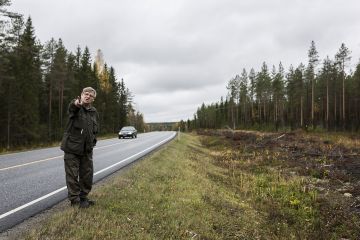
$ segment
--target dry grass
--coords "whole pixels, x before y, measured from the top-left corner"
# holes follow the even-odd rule
[[[132,168],[127,173],[115,178],[106,186],[94,190],[91,197],[97,199],[97,205],[91,209],[81,210],[69,207],[51,218],[44,221],[43,225],[23,234],[24,239],[341,239],[339,238],[356,239],[360,236],[359,217],[348,209],[347,200],[341,194],[334,192],[323,193],[317,189],[312,176],[299,174],[294,166],[288,164],[289,157],[273,146],[269,148],[264,145],[264,135],[249,137],[242,138],[245,144],[239,140],[235,141],[219,136],[201,136],[182,134],[180,140],[176,140]],[[251,145],[262,144],[260,149]]]

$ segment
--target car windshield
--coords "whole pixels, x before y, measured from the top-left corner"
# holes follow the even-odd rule
[[[132,127],[124,127],[120,130],[123,131],[130,131],[135,129]]]

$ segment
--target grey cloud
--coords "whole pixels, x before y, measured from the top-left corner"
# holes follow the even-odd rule
[[[165,93],[170,91],[189,90],[193,89],[194,90],[201,89],[207,86],[215,84],[222,80],[221,74],[214,71],[209,71],[208,65],[203,66],[193,65],[180,66],[168,65],[163,66],[158,64],[157,66],[153,66],[144,68],[140,67],[136,68],[137,73],[132,73],[129,77],[124,73],[124,79],[127,80],[128,84],[136,88],[138,94]]]
[[[12,10],[32,16],[36,34],[42,42],[55,38],[62,38],[66,47],[73,52],[79,44],[82,47],[88,46],[94,55],[97,49],[103,50],[106,63],[115,68],[118,79],[124,78],[126,84],[134,94],[138,110],[144,113],[146,121],[166,121],[190,118],[202,102],[210,103],[226,95],[226,82],[236,74],[241,73],[242,68],[259,70],[263,61],[276,66],[282,61],[285,69],[291,64],[297,65],[301,62],[307,63],[307,53],[311,40],[315,41],[321,58],[333,57],[343,41],[352,52],[353,62],[357,62],[360,55],[359,37],[360,33],[360,19],[358,15],[360,4],[357,0],[317,0],[311,1],[289,0],[256,0],[250,1],[228,0],[179,0],[175,1],[153,0],[108,0],[100,2],[95,0],[59,1],[37,0],[15,0]]]

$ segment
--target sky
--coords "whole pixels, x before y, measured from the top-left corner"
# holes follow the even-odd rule
[[[31,15],[36,36],[43,44],[51,39],[62,39],[65,46],[69,51],[75,52],[77,47],[89,47],[93,60],[98,49],[102,51],[106,63],[114,67],[118,81],[123,78],[126,85],[134,95],[135,109],[144,114],[145,122],[170,122],[191,119],[199,106],[203,103],[208,104],[219,101],[221,96],[226,97],[228,81],[245,68],[248,73],[252,67],[258,72],[263,62],[271,69],[273,65],[278,66],[281,61],[286,71],[292,63],[295,68],[301,63],[307,64],[308,60],[307,54],[312,40],[314,41],[321,61],[328,56],[332,60],[343,42],[351,51],[352,61],[347,65],[348,71],[354,69],[360,58],[360,1],[356,0],[170,0],[56,0],[13,0],[8,10],[23,14],[25,19]]]

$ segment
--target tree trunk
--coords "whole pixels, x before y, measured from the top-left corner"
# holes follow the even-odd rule
[[[303,96],[301,96],[300,103],[300,109],[301,107],[300,112],[301,118],[300,116],[301,120],[301,124],[300,122],[301,127],[303,127],[304,120],[303,113]]]
[[[316,79],[312,78],[312,90],[311,105],[311,123],[313,128],[315,128],[314,123],[314,80]]]
[[[60,85],[59,102],[59,114],[60,124],[60,128],[64,127],[63,126],[63,101],[64,95],[63,97],[64,91],[64,79],[61,79],[60,81]]]
[[[326,93],[327,91],[326,95],[327,93],[326,98],[326,126],[328,131],[329,129],[329,85],[328,80],[327,78],[326,85]]]
[[[235,122],[236,124],[234,125],[239,125],[239,109],[238,105],[240,105],[235,103],[236,111],[236,117]],[[241,116],[241,113],[240,114]]]
[[[234,112],[234,106],[233,104],[231,108],[232,109],[231,113],[232,111],[232,120],[233,126],[233,130],[235,130],[235,125]]]
[[[334,103],[334,119],[335,125],[336,127],[337,117],[337,96],[335,92]]]
[[[10,106],[8,109],[8,114],[7,119],[8,117],[7,122],[7,148],[9,151],[10,147],[10,125],[11,121]]]
[[[258,116],[259,124],[261,124],[261,113],[262,115],[261,107],[261,103],[259,100],[258,105]]]
[[[345,64],[343,59],[342,79],[343,77],[342,82],[342,104],[343,102],[342,107],[342,126],[344,131],[345,129],[345,79],[344,64]]]
[[[52,132],[51,126],[52,118],[52,81],[50,77],[49,95],[49,100],[48,104],[49,108],[48,119],[48,128],[49,140],[51,140]]]
[[[266,101],[264,101],[264,114],[263,112],[264,116],[264,122],[266,123],[267,122],[266,113]]]
[[[253,100],[251,100],[251,117],[252,125],[254,122],[255,118],[254,105]]]
[[[244,123],[246,126],[247,119],[246,114],[247,116],[246,111],[246,101],[244,101],[244,109],[243,113],[244,111],[243,117],[244,115]]]

